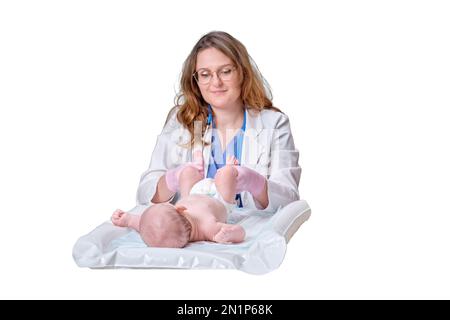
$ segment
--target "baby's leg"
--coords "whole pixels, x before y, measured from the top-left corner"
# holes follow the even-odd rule
[[[181,197],[182,198],[189,195],[189,193],[193,185],[202,179],[203,177],[199,172],[198,170],[190,166],[186,166],[182,171],[180,174],[179,181],[179,189]]]
[[[245,237],[245,232],[244,228],[240,225],[236,225],[221,223],[217,223],[220,225],[220,229],[218,233],[213,237],[213,241],[220,243],[238,243],[244,241]]]
[[[217,190],[225,201],[229,203],[234,203],[236,191],[236,185],[238,172],[233,165],[226,165],[217,171],[215,178],[215,183]]]
[[[122,227],[127,227],[135,229],[137,231],[139,231],[139,226],[140,216],[127,213],[119,209],[117,209],[113,214],[111,217],[111,220],[114,225]]]

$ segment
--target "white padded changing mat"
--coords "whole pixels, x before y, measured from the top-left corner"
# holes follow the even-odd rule
[[[108,222],[102,224],[89,233],[78,239],[73,248],[73,257],[78,266],[94,268],[141,268],[228,269],[235,269],[254,274],[261,274],[269,272],[277,268],[284,259],[287,243],[300,226],[309,218],[311,211],[306,201],[300,200],[294,202],[279,210],[275,214],[252,210],[236,209],[230,214],[228,222],[241,224],[246,232],[246,237],[244,242],[237,244],[221,244],[205,241],[190,243],[182,249],[174,248],[153,248],[146,246],[136,231],[126,228],[117,227]],[[137,206],[129,212],[139,214],[145,210],[146,206]]]

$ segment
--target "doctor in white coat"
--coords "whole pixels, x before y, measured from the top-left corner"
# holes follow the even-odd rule
[[[238,195],[240,203],[244,208],[256,209],[274,212],[279,208],[299,199],[298,186],[301,173],[301,169],[298,163],[299,154],[294,144],[288,117],[272,105],[270,92],[265,85],[264,80],[241,42],[225,32],[214,31],[203,36],[194,47],[184,63],[181,81],[181,90],[177,98],[177,105],[170,111],[163,129],[157,140],[148,170],[142,174],[137,193],[137,205],[145,205],[176,200],[176,194],[168,186],[167,173],[193,162],[193,152],[201,142],[204,166],[202,172],[205,177],[214,178],[214,174],[225,163],[218,163],[217,159],[223,159],[230,154],[236,157],[245,173],[246,180],[260,183],[261,191],[256,195],[244,190]]]

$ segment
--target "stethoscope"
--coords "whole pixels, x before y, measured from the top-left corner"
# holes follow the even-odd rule
[[[211,126],[214,128],[212,112],[212,109],[210,104],[208,104],[208,114],[206,122],[206,126],[204,134],[205,136]],[[238,140],[235,136],[233,139],[234,154],[238,160],[240,165],[241,157],[241,150],[239,150],[238,145]],[[237,201],[238,207],[242,208],[243,206],[241,195],[242,194],[236,194],[235,200]],[[214,156],[211,157],[214,166],[215,166],[217,171],[218,167]],[[203,148],[204,146],[205,140],[203,136],[202,143]],[[244,132],[245,130],[245,124],[244,126]],[[245,122],[245,117],[244,119],[244,124]],[[241,146],[242,148],[242,144],[241,142]]]
[[[212,112],[211,105],[208,104],[208,114],[206,122],[205,134],[206,134],[212,124]],[[204,140],[203,138],[203,142],[204,144]]]

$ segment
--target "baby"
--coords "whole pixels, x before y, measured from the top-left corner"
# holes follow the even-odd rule
[[[178,188],[180,192],[180,200],[174,205],[168,202],[155,204],[146,209],[140,216],[127,213],[119,209],[114,212],[111,218],[113,225],[132,228],[139,232],[141,237],[146,244],[152,247],[162,247],[181,248],[194,241],[212,241],[220,243],[238,243],[243,241],[245,237],[245,232],[241,225],[226,224],[227,216],[235,206],[236,184],[238,173],[234,165],[238,161],[234,158],[229,158],[226,165],[217,171],[215,179],[203,178],[202,174],[194,166],[185,166],[178,175]]]

